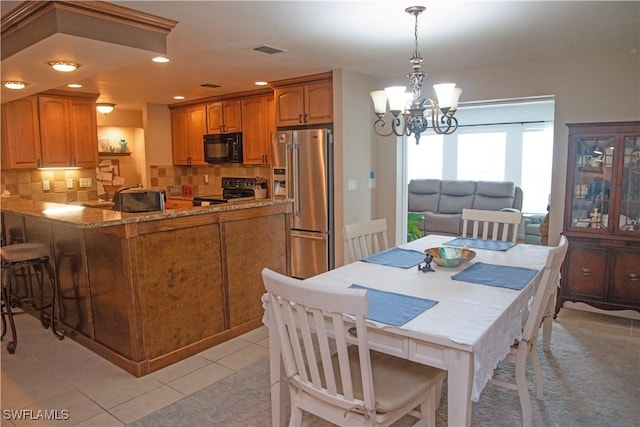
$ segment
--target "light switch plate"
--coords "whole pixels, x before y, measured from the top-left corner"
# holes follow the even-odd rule
[[[357,180],[355,179],[349,179],[347,183],[347,190],[350,191],[356,191],[357,189]]]
[[[90,178],[80,178],[79,181],[79,185],[82,189],[83,188],[91,187],[92,183],[92,179]]]

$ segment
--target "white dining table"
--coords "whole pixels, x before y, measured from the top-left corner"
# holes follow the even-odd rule
[[[440,267],[432,263],[435,272],[422,272],[416,267],[406,269],[361,261],[357,261],[305,280],[308,285],[321,284],[338,287],[348,287],[355,284],[373,289],[434,300],[438,303],[399,327],[372,321],[368,330],[369,344],[372,349],[442,369],[447,371],[448,426],[470,426],[473,405],[492,376],[495,366],[506,356],[512,343],[521,336],[530,298],[535,293],[550,247],[520,243],[506,251],[475,249],[476,258],[456,268]],[[477,262],[538,270],[538,274],[521,290],[516,290],[453,280],[451,276]],[[286,420],[285,401],[288,391],[281,375],[282,368],[277,337],[270,333],[270,360],[272,395],[272,426],[283,426]],[[420,251],[441,245],[454,238],[450,236],[429,235],[400,247]],[[268,299],[265,298],[265,322],[268,326]]]

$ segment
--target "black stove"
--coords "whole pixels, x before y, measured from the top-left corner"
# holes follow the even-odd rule
[[[222,195],[204,196],[197,196],[193,198],[193,206],[204,206],[231,202],[236,201],[255,199],[255,189],[257,181],[256,178],[246,178],[224,177],[222,179]]]

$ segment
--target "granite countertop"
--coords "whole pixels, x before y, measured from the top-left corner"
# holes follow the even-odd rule
[[[47,202],[39,202],[11,197],[7,198],[2,197],[0,209],[2,212],[13,213],[48,220],[55,223],[62,223],[80,228],[92,228],[165,219],[207,214],[213,212],[220,212],[290,203],[292,199],[257,199],[240,202],[219,204],[206,206],[172,209],[139,213],[129,213],[111,210],[111,207],[90,207],[78,204],[63,204]]]

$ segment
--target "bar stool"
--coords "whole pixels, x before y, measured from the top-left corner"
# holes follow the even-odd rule
[[[41,323],[45,329],[50,326],[54,335],[59,339],[63,339],[64,335],[56,330],[55,325],[56,302],[58,297],[58,286],[49,261],[49,248],[44,243],[19,243],[5,246],[0,248],[2,267],[2,308],[3,338],[6,331],[6,324],[5,315],[7,316],[13,339],[7,345],[7,349],[10,354],[14,354],[17,344],[17,335],[12,308],[27,302],[32,302],[35,309],[39,311]],[[48,282],[51,287],[51,304],[44,305],[47,298],[44,292],[44,276],[45,270],[48,276]],[[15,272],[24,271],[24,292],[14,292],[14,288],[19,284],[13,279],[19,277]],[[33,295],[33,291],[31,286],[29,269],[33,269],[38,286],[39,295]],[[45,313],[50,306],[50,313]],[[40,306],[37,305],[36,301],[40,301]]]

